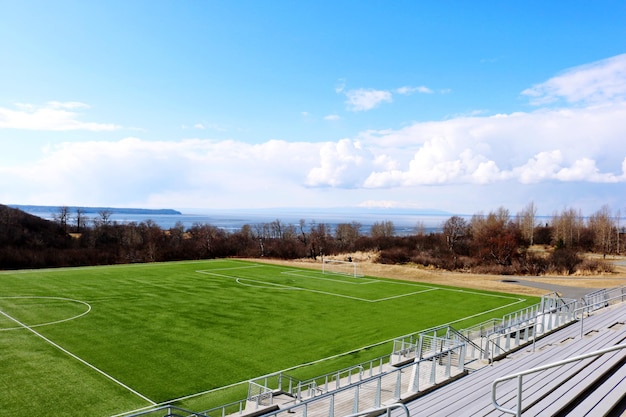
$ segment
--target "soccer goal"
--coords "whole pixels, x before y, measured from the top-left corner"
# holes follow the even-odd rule
[[[331,259],[323,259],[322,264],[322,270],[323,274],[337,274],[350,276],[357,277],[362,277],[364,276],[361,270],[359,262],[344,261]]]

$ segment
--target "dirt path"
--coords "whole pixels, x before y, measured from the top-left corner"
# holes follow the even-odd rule
[[[610,288],[626,285],[626,265],[624,257],[612,259],[607,258],[607,261],[615,261],[615,272],[610,274],[587,276],[546,276],[540,277],[518,276],[501,276],[451,272],[435,270],[413,265],[385,265],[372,262],[371,254],[356,254],[351,256],[355,262],[359,262],[362,271],[365,275],[419,282],[509,293],[540,296],[549,292],[556,291],[568,298],[578,298],[584,294],[600,288]],[[248,261],[288,265],[321,270],[321,261],[303,260],[292,260],[288,261],[262,258],[255,258]]]

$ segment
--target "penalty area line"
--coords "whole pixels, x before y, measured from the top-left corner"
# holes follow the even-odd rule
[[[138,392],[120,381],[91,364],[54,342],[41,334],[27,325],[23,323],[6,313],[0,310],[0,314],[27,330],[31,332],[51,345],[88,367],[104,376],[118,385],[153,405],[157,405],[157,403]]]

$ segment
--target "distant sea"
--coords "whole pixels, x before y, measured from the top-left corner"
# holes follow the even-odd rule
[[[299,227],[300,220],[304,219],[306,230],[313,224],[327,223],[333,231],[338,224],[357,222],[362,225],[361,232],[367,234],[375,223],[390,221],[394,224],[396,235],[405,235],[414,234],[418,226],[427,233],[441,231],[443,225],[453,214],[435,210],[379,209],[358,208],[300,209],[287,208],[265,209],[241,209],[223,210],[187,209],[167,210],[168,214],[163,214],[163,210],[133,209],[112,209],[110,220],[122,224],[134,222],[139,223],[151,220],[164,229],[174,227],[179,221],[186,229],[196,224],[208,224],[230,232],[239,231],[243,225],[253,226],[278,220],[282,223]],[[42,206],[28,206],[10,205],[33,215],[52,221],[55,215],[59,211],[58,207]],[[98,211],[92,208],[87,210],[86,216],[92,220],[98,218]],[[70,207],[70,224],[72,222],[76,208]]]

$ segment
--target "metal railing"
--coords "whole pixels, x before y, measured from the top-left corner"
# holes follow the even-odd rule
[[[198,413],[186,410],[182,408],[170,405],[165,405],[140,412],[134,413],[128,416],[134,417],[143,416],[147,417],[151,416],[160,417],[210,417],[203,413]]]
[[[466,330],[461,331],[465,336],[480,347],[481,358],[493,360],[493,357],[506,353],[515,348],[544,334],[577,320],[577,308],[578,302],[574,300],[552,299],[543,299],[542,303],[505,315],[501,321],[494,321],[485,322]]]
[[[343,417],[355,417],[366,416],[372,414],[378,415],[382,412],[386,412],[387,416],[391,416],[391,411],[399,408],[403,410],[405,415],[408,417],[411,416],[408,407],[404,404],[400,403],[396,403],[388,406],[381,407],[374,409],[364,410],[364,411],[349,415]]]
[[[494,380],[491,391],[492,403],[496,409],[505,413],[520,416],[522,415],[522,393],[523,377],[527,375],[542,371],[556,367],[562,366],[569,363],[582,360],[596,356],[600,356],[606,353],[626,348],[626,344],[622,344],[588,353],[563,360],[516,373]],[[517,378],[517,396],[516,409],[509,409],[505,408],[497,402],[497,387],[499,383]]]
[[[300,401],[295,401],[293,405],[287,407],[283,406],[278,410],[268,412],[264,417],[285,417],[300,416],[304,417],[317,416],[332,417],[336,415],[346,416],[352,414],[362,415],[363,412],[370,412],[386,404],[397,403],[402,397],[407,397],[451,378],[464,372],[464,364],[465,344],[460,344],[448,348],[417,361],[408,363],[398,367],[393,367],[384,372],[321,394],[315,397]]]
[[[474,360],[476,351],[481,352],[481,347],[476,344],[463,333],[448,325],[436,327],[395,339],[389,364],[396,365],[410,360],[421,359],[432,354],[439,352],[444,348],[448,348],[463,343],[467,344],[471,351],[466,353],[466,359]]]

